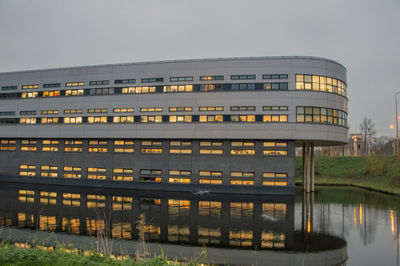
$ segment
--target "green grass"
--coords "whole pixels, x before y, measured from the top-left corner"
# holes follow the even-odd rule
[[[324,157],[320,156],[316,157],[315,168],[315,183],[317,184],[354,185],[390,193],[400,194],[400,158],[397,156],[373,156],[367,157],[363,156],[359,157]],[[302,157],[296,157],[296,182],[301,183],[302,181]]]
[[[168,260],[165,256],[160,256],[146,259],[136,260],[130,258],[125,260],[117,261],[93,251],[89,252],[89,255],[84,255],[81,253],[71,253],[65,252],[63,248],[57,248],[52,251],[44,250],[37,248],[19,248],[9,243],[3,243],[0,244],[0,265],[19,265],[23,266],[27,265],[31,266],[56,265],[54,266],[69,265],[73,266],[78,265],[114,265],[118,266],[133,265],[143,266],[152,265],[158,266],[171,265],[197,265],[201,264],[194,259],[183,264],[177,261]]]

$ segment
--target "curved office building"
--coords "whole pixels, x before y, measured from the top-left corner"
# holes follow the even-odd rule
[[[310,57],[255,57],[242,58],[184,60],[105,65],[0,73],[0,180],[6,181],[104,187],[148,189],[175,191],[246,193],[294,194],[295,178],[295,147],[306,143],[317,146],[337,145],[346,143],[348,130],[347,121],[346,68],[333,60]]]

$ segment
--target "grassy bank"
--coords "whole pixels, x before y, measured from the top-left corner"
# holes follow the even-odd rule
[[[59,266],[69,265],[73,266],[78,265],[111,265],[119,266],[136,265],[141,266],[154,265],[158,266],[190,265],[200,265],[200,263],[194,260],[183,263],[169,260],[165,257],[158,257],[136,260],[129,258],[122,260],[116,260],[93,251],[81,253],[82,252],[67,252],[62,248],[57,248],[54,250],[44,250],[39,247],[33,248],[24,248],[16,247],[12,244],[6,243],[0,243],[0,265],[19,265],[23,266],[28,265],[33,266],[54,265]]]
[[[320,156],[316,157],[315,166],[315,180],[316,184],[324,185],[328,184],[343,185],[354,185],[400,195],[400,158],[397,156],[385,156],[353,157],[324,157]],[[296,157],[296,183],[302,183],[302,157]]]

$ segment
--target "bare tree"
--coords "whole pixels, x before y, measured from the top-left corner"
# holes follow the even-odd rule
[[[377,131],[376,130],[375,125],[370,118],[364,117],[360,125],[360,130],[363,136],[364,146],[365,151],[365,155],[369,155],[369,149],[367,144],[370,143],[371,139],[376,136]]]

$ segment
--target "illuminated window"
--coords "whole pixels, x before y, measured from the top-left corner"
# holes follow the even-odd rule
[[[50,205],[55,205],[57,202],[57,192],[40,191],[40,202],[41,204]]]
[[[24,190],[20,189],[19,191],[18,189],[18,198],[19,202],[30,203],[34,203],[34,201],[35,191],[31,190]]]
[[[281,150],[270,149],[266,150],[263,150],[263,155],[276,156],[287,156],[288,152],[285,150]]]
[[[199,111],[223,111],[224,109],[224,107],[222,106],[200,106],[199,109]]]
[[[24,89],[38,89],[39,87],[40,86],[36,84],[34,85],[22,85],[21,88]]]
[[[221,233],[221,229],[220,228],[208,227],[198,226],[198,239],[197,237],[198,244],[213,244],[217,245],[220,244]]]
[[[324,76],[314,75],[296,75],[296,90],[309,90],[326,92],[340,95],[345,96],[347,95],[347,85],[343,81],[333,78]]]
[[[36,167],[35,165],[27,165],[21,164],[19,167],[20,170],[19,173],[20,176],[34,176],[36,175],[35,171]]]
[[[224,80],[224,76],[220,75],[218,76],[200,76],[200,81],[207,81],[220,80]]]
[[[199,118],[199,122],[223,122],[223,115],[200,115]]]
[[[263,186],[287,186],[288,184],[288,182],[286,181],[279,181],[267,180],[263,180]]]
[[[193,85],[166,85],[168,86],[163,86],[163,91],[167,93],[176,92],[192,92],[193,90]]]
[[[231,146],[234,147],[254,147],[255,145],[254,141],[231,141]]]
[[[119,196],[112,196],[112,209],[113,211],[132,210],[133,200],[133,198],[131,197]]]
[[[81,177],[81,167],[71,166],[64,166],[63,170],[64,170],[63,176],[64,178],[73,179],[80,179]]]
[[[251,247],[252,245],[253,236],[253,232],[250,230],[230,229],[229,234],[229,244],[230,246],[245,247]]]
[[[20,150],[23,151],[36,151],[37,149],[37,147],[35,146],[20,146]]]
[[[163,108],[161,107],[142,107],[141,109],[140,107],[140,112],[162,112],[163,110]]]
[[[87,207],[90,208],[104,208],[105,206],[106,197],[104,195],[88,194],[87,195]]]
[[[47,115],[48,114],[59,114],[59,110],[43,110],[42,109],[41,114]]]
[[[134,123],[134,116],[114,116],[113,119],[113,123]]]
[[[276,123],[281,122],[283,123],[288,122],[288,115],[280,115],[276,114],[278,115],[263,115],[263,122],[271,122]]]
[[[253,155],[255,154],[255,150],[251,149],[231,149],[231,155]]]
[[[65,90],[65,96],[80,96],[84,95],[84,90],[82,89],[74,89],[72,90]]]
[[[161,115],[159,116],[140,116],[140,119],[142,123],[161,123],[162,121],[162,117]]]
[[[151,93],[155,93],[156,91],[156,87],[150,87],[144,86],[142,87],[130,87],[122,88],[122,93],[125,94],[136,94]]]
[[[65,140],[64,144],[67,145],[81,145],[83,144],[82,140]]]
[[[80,205],[80,203],[81,195],[76,193],[63,193],[63,205],[75,207],[79,207]]]
[[[88,119],[88,123],[107,123],[107,116],[89,116]]]
[[[97,180],[106,180],[106,174],[107,170],[106,168],[92,167],[88,167],[87,169],[88,173],[87,177],[88,179]]]
[[[114,145],[118,146],[127,145],[134,145],[134,141],[132,140],[115,140],[114,143]]]
[[[66,124],[78,124],[82,123],[82,117],[64,117],[63,119],[63,123]]]
[[[64,150],[64,152],[82,152],[83,150],[83,148],[81,147],[65,147]]]
[[[222,202],[216,201],[198,201],[198,212],[199,216],[204,216],[221,217],[222,206]]]
[[[135,108],[114,108],[113,111],[115,113],[133,113],[135,110]]]
[[[174,123],[179,122],[177,123],[182,122],[192,122],[192,116],[190,115],[176,115],[178,116],[173,115],[171,116],[169,116],[169,122]]]
[[[245,172],[233,171],[230,173],[231,177],[246,177],[251,178],[255,176],[255,173],[253,172]]]
[[[20,124],[36,124],[36,118],[20,118]]]
[[[222,184],[222,178],[221,180],[222,175],[222,171],[208,171],[200,170],[199,173],[199,184]],[[206,177],[208,178],[203,178]]]
[[[105,153],[109,150],[107,148],[103,147],[89,147],[88,150],[88,152],[93,153]]]
[[[38,97],[38,92],[24,92],[21,94],[21,98],[34,98]]]
[[[169,112],[190,112],[194,109],[191,107],[169,107]]]
[[[221,155],[223,154],[223,150],[221,149],[200,149],[200,151],[199,151],[201,155]]]
[[[219,91],[223,90],[223,84],[201,84],[200,87],[200,91],[214,91],[219,90]]]
[[[230,182],[231,185],[236,185],[253,186],[254,184],[254,180],[242,179],[231,179]]]
[[[54,91],[43,91],[43,93],[42,97],[56,97],[60,96],[60,91],[58,90]]]
[[[129,168],[113,168],[113,180],[116,181],[133,181],[133,169]]]
[[[57,124],[59,122],[59,118],[57,117],[43,117],[45,118],[41,118],[41,123],[44,124]]]
[[[272,141],[264,141],[263,143],[263,147],[287,147],[288,142]]]
[[[88,109],[87,112],[90,113],[108,113],[108,109],[106,108],[95,108],[93,109]]]
[[[83,82],[68,82],[64,85],[67,87],[72,87],[83,86],[86,84]]]
[[[42,165],[40,169],[41,170],[40,175],[42,177],[46,177],[57,178],[58,176],[58,166],[56,166]]]
[[[62,218],[62,231],[67,232],[69,232],[75,234],[80,234],[80,220],[79,218],[63,217]]]
[[[279,233],[271,231],[266,231],[264,230],[261,235],[261,246],[262,248],[275,249],[281,249],[285,247],[285,234],[283,233]]]

